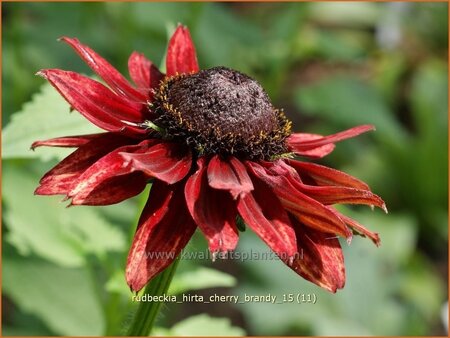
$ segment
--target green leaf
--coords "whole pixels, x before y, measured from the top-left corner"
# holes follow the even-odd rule
[[[114,273],[106,283],[105,288],[108,292],[121,294],[125,296],[130,297],[132,294],[129,287],[128,286],[125,279],[124,272],[121,270],[116,270]]]
[[[191,290],[197,290],[216,287],[232,287],[236,285],[236,281],[235,277],[223,272],[214,269],[203,267],[197,267],[193,270],[187,271],[177,271],[170,286],[168,293],[172,295],[176,295]],[[129,288],[126,284],[122,271],[117,271],[106,284],[106,288],[108,291],[122,294],[126,296],[130,296],[130,292]]]
[[[416,247],[418,226],[416,219],[408,214],[393,213],[385,214],[377,210],[373,212],[367,209],[356,212],[347,207],[342,207],[343,213],[348,216],[353,218],[371,230],[380,234],[381,240],[380,250],[374,247],[370,249],[371,243],[368,239],[364,239],[355,236],[354,241],[361,242],[367,241],[371,254],[373,254],[373,259],[381,259],[384,263],[396,268],[408,262]],[[348,254],[352,255],[352,243],[348,248]],[[397,246],[398,238],[401,238],[402,244]],[[389,247],[389,250],[384,249]]]
[[[252,48],[257,47],[262,41],[262,35],[255,25],[234,15],[226,8],[222,5],[213,3],[205,7],[197,23],[194,38],[199,50],[199,55],[203,65],[207,67],[222,65],[236,68],[244,72],[248,67],[246,64]]]
[[[2,140],[2,156],[4,159],[19,158],[39,158],[46,160],[65,157],[71,150],[66,149],[47,147],[39,148],[34,151],[30,151],[30,146],[34,141],[56,137],[86,134],[99,132],[102,131],[89,122],[76,111],[69,113],[69,105],[51,85],[46,84],[41,87],[41,91],[33,96],[32,100],[24,105],[21,111],[16,113],[12,117],[11,122],[4,128]]]
[[[416,125],[420,132],[432,140],[436,140],[436,131],[440,132],[440,142],[446,141],[446,135],[448,123],[448,78],[447,80],[448,69],[447,65],[438,59],[431,59],[421,65],[413,79],[411,91],[411,105],[415,120]]]
[[[386,171],[390,177],[386,177],[398,188],[388,193],[398,195],[392,198],[397,203],[397,207],[407,210],[413,210],[421,221],[423,240],[429,242],[429,246],[444,251],[448,241],[447,213],[448,178],[448,92],[447,65],[438,59],[430,59],[426,62],[422,63],[412,78],[408,99],[411,110],[411,118],[410,123],[413,137],[410,144],[406,147],[385,149],[382,155],[387,155],[383,162],[389,165]]]
[[[433,274],[433,270],[427,260],[419,254],[416,254],[406,273],[402,277],[399,281],[401,285],[401,295],[406,299],[410,300],[413,306],[417,308],[423,318],[429,321],[433,320],[438,316],[442,304],[446,298],[444,289],[446,290],[442,282],[437,275]]]
[[[243,329],[235,326],[232,326],[228,318],[215,318],[205,314],[199,314],[201,315],[192,316],[177,323],[170,330],[166,329],[158,328],[154,330],[153,335],[162,336],[243,336],[246,334]]]
[[[293,293],[316,294],[317,304],[305,304],[289,303],[275,304],[250,302],[238,305],[239,310],[243,311],[254,334],[287,335],[292,332],[302,335],[397,335],[402,333],[408,324],[408,315],[419,296],[403,298],[401,304],[395,297],[400,293],[405,294],[403,287],[408,277],[402,267],[409,263],[415,251],[416,244],[417,224],[416,220],[408,215],[387,215],[369,211],[352,215],[372,230],[380,233],[382,244],[378,249],[370,240],[355,236],[351,244],[341,243],[344,251],[347,278],[345,288],[334,294],[329,293],[315,285],[304,280],[279,261],[248,261],[241,263],[243,270],[256,275],[263,284],[257,284],[248,279],[241,280],[235,292],[238,296],[246,293],[250,295],[275,295],[280,302],[284,294]],[[253,251],[263,250],[264,244],[253,234],[247,233],[240,241],[240,245],[251,247]],[[441,291],[427,294],[434,299],[427,302],[427,311],[435,313]],[[408,291],[412,289],[417,290],[415,286],[408,286]]]
[[[69,336],[102,335],[104,327],[104,320],[101,307],[92,288],[87,270],[83,269],[66,269],[32,257],[24,258],[3,258],[3,290],[22,309],[37,316],[44,322],[56,333]]]
[[[2,328],[2,335],[5,336],[56,336],[55,332],[52,332],[48,327],[41,319],[34,315],[30,313],[26,313],[24,310],[17,307],[8,311],[7,315],[8,319],[4,320]]]
[[[87,255],[94,254],[100,257],[108,251],[123,251],[125,247],[125,239],[123,233],[104,220],[99,211],[92,207],[79,207],[65,208],[60,201],[61,197],[35,196],[33,192],[40,178],[31,172],[9,163],[3,166],[3,195],[6,208],[4,215],[7,229],[6,240],[16,247],[22,255],[33,253],[58,264],[74,267],[82,265]]]
[[[324,117],[330,121],[346,127],[352,127],[359,124],[373,124],[378,129],[383,132],[376,136],[388,136],[397,143],[401,142],[403,137],[405,136],[403,130],[395,119],[393,119],[392,114],[389,108],[375,89],[366,83],[354,77],[341,75],[331,77],[308,86],[298,88],[297,93],[296,102],[301,111],[307,114],[315,116]]]
[[[157,3],[140,2],[132,4],[130,7],[133,19],[140,25],[165,37],[167,23],[170,22],[178,23],[178,22],[186,24],[189,20],[192,14],[193,5],[189,3]],[[151,19],[149,19],[149,13],[151,13]]]
[[[203,267],[199,267],[192,271],[187,271],[176,274],[171,284],[168,292],[171,294],[179,294],[191,290],[197,290],[215,287],[233,287],[237,284],[236,278],[226,273],[214,269]]]
[[[374,65],[375,70],[372,82],[374,86],[390,105],[395,107],[396,101],[401,94],[402,78],[407,70],[407,65],[404,54],[398,53],[390,53],[388,54],[382,54]]]
[[[337,25],[342,24],[340,25],[366,26],[372,26],[376,24],[381,13],[380,8],[377,4],[368,2],[350,3],[339,2],[331,3],[318,2],[311,4],[311,18],[325,23]]]

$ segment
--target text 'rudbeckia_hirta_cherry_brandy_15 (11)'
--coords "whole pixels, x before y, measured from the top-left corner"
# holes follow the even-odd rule
[[[224,67],[199,70],[195,47],[187,28],[179,24],[169,41],[166,56],[166,74],[162,72],[142,54],[133,51],[127,62],[131,83],[95,51],[74,38],[62,37],[102,80],[104,84],[74,72],[57,69],[45,69],[38,72],[63,96],[70,106],[106,132],[87,135],[67,136],[34,142],[32,148],[43,146],[77,148],[43,176],[35,193],[39,195],[65,195],[72,205],[108,205],[117,203],[141,193],[148,183],[152,184],[148,199],[140,217],[128,256],[125,276],[132,291],[139,291],[155,276],[169,266],[187,244],[198,227],[204,236],[213,255],[234,250],[238,244],[240,222],[251,228],[287,266],[304,278],[331,292],[344,287],[345,281],[344,259],[338,236],[350,241],[354,233],[370,238],[378,246],[380,242],[379,236],[337,210],[335,204],[363,204],[386,209],[383,200],[372,192],[364,182],[343,172],[322,165],[296,159],[300,157],[312,159],[322,158],[334,150],[335,143],[374,129],[372,125],[363,125],[328,136],[305,133],[293,133],[291,123],[280,109],[275,108],[261,85],[250,77],[238,71]]]

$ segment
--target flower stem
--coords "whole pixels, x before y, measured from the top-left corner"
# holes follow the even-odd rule
[[[139,303],[139,306],[127,334],[129,336],[150,336],[155,320],[162,302],[152,302],[144,301]],[[153,296],[160,296],[166,294],[179,262],[179,257],[172,264],[154,278],[151,281],[146,287],[143,294],[147,294]]]

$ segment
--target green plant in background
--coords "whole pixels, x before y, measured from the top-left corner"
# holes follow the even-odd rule
[[[156,61],[165,48],[168,23],[184,22],[190,26],[203,68],[223,64],[253,75],[261,82],[277,105],[295,113],[290,116],[303,129],[325,134],[357,124],[374,123],[377,128],[372,141],[343,143],[324,163],[343,168],[366,181],[387,200],[390,217],[348,209],[356,219],[377,228],[384,242],[375,255],[369,244],[355,238],[350,249],[361,254],[346,254],[348,281],[345,291],[331,296],[311,288],[277,262],[228,262],[219,265],[233,275],[246,274],[238,286],[232,276],[224,277],[216,270],[202,270],[205,262],[181,261],[180,277],[173,282],[181,290],[217,287],[226,287],[229,294],[282,294],[294,292],[317,293],[318,304],[289,304],[277,305],[252,303],[205,308],[168,304],[156,324],[173,329],[157,329],[157,334],[215,334],[218,327],[223,328],[223,334],[244,334],[239,325],[249,334],[336,334],[425,335],[442,333],[438,313],[446,297],[447,189],[447,11],[447,4],[379,4],[369,3],[335,4],[275,4],[239,5],[172,3],[2,4],[4,18],[3,61],[3,200],[4,204],[3,285],[4,298],[3,325],[5,335],[48,334],[81,335],[122,334],[132,319],[122,315],[133,307],[121,273],[130,236],[129,224],[143,204],[137,199],[113,207],[65,209],[57,199],[39,199],[32,195],[39,174],[68,153],[60,150],[28,151],[29,145],[38,138],[95,132],[76,114],[69,114],[61,98],[46,86],[22,107],[39,88],[41,81],[32,75],[40,68],[70,65],[73,70],[86,71],[67,49],[57,48],[55,40],[62,35],[76,36],[94,46],[113,63],[124,69],[128,51],[140,50]],[[258,248],[257,241],[246,234],[238,248]],[[229,316],[234,324],[202,315],[191,316],[203,312]],[[399,32],[400,38],[383,36],[383,31]],[[191,245],[197,249],[205,244],[197,238]],[[347,159],[347,153],[359,153],[352,162]],[[406,18],[415,16],[413,27]]]

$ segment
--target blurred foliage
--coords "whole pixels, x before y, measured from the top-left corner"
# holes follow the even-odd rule
[[[193,316],[176,323],[171,329],[164,329],[156,328],[154,334],[157,336],[209,336],[212,334],[215,336],[245,336],[245,331],[240,328],[231,326],[230,321],[225,318],[213,318],[205,314]]]
[[[359,124],[373,123],[378,131],[338,145],[335,152],[320,162],[346,171],[366,181],[388,203],[389,215],[346,207],[346,212],[381,234],[382,246],[377,249],[367,240],[355,238],[350,246],[344,245],[348,285],[334,296],[301,279],[278,261],[216,262],[213,270],[206,261],[182,261],[170,292],[177,293],[195,290],[204,294],[268,295],[315,293],[319,301],[315,304],[270,304],[266,303],[226,304],[168,304],[163,310],[154,333],[162,335],[241,335],[245,334],[304,335],[428,335],[444,334],[439,312],[447,298],[448,188],[448,44],[447,3],[138,3],[2,3],[3,29],[2,49],[3,89],[2,103],[3,207],[3,335],[118,335],[124,333],[136,306],[125,284],[123,273],[128,245],[146,194],[117,205],[98,208],[80,207],[67,209],[57,198],[34,197],[33,191],[42,175],[69,151],[50,149],[28,150],[33,141],[57,136],[92,132],[94,127],[69,108],[59,95],[34,74],[42,68],[61,68],[90,74],[89,70],[68,47],[55,41],[62,35],[74,36],[92,47],[125,74],[128,55],[134,50],[143,52],[158,65],[163,60],[168,34],[177,22],[188,24],[197,48],[201,68],[222,65],[235,68],[254,77],[263,84],[276,106],[283,107],[294,122],[294,130],[327,134]],[[247,231],[242,234],[238,250],[266,250],[256,237]],[[196,236],[187,250],[206,250],[205,241]]]

